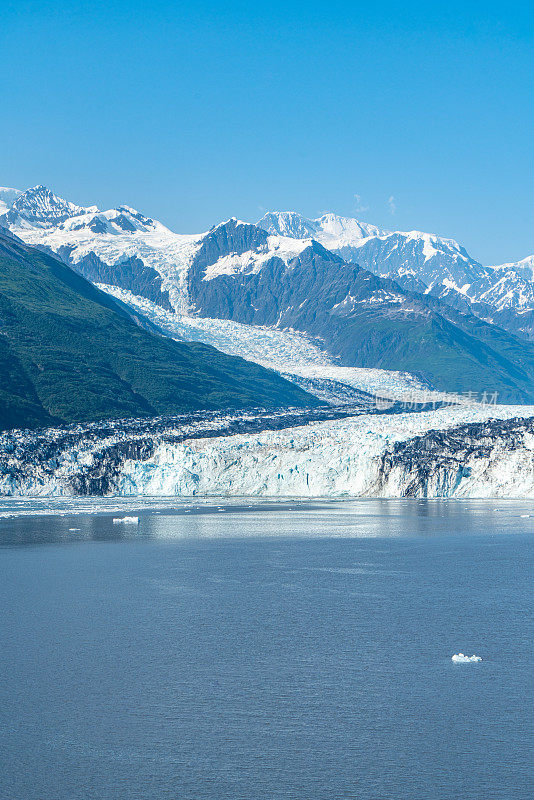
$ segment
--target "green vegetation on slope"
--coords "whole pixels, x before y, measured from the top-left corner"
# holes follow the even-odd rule
[[[316,399],[271,371],[239,358],[228,356],[207,345],[176,342],[140,327],[126,310],[71,269],[54,258],[0,233],[0,429],[45,425],[60,421],[69,422],[187,412],[193,410],[249,407],[254,406],[317,405]]]
[[[480,397],[485,392],[498,393],[499,403],[534,403],[534,346],[495,326],[458,314],[457,319],[449,320],[431,310],[417,309],[412,313],[388,308],[376,308],[371,311],[365,310],[346,318],[340,317],[329,339],[330,349],[340,354],[345,363],[358,363],[364,366],[405,371],[420,375],[438,389],[461,393],[473,392]]]

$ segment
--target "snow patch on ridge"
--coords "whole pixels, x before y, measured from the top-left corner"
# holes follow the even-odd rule
[[[232,253],[221,257],[214,263],[208,266],[203,279],[207,281],[222,275],[232,275],[241,273],[254,274],[260,271],[266,262],[273,258],[279,258],[286,264],[313,243],[311,239],[296,239],[280,236],[269,236],[264,250],[250,250],[240,254]]]

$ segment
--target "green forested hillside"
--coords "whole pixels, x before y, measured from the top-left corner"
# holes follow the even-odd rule
[[[176,342],[140,327],[124,308],[61,262],[0,232],[0,429],[118,417],[155,415],[201,409],[239,408],[248,406],[317,405],[316,399],[272,372],[242,359],[228,356],[207,345]]]

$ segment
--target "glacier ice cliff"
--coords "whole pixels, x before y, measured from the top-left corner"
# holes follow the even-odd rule
[[[408,413],[370,414],[327,409],[305,412],[188,415],[180,418],[98,424],[0,436],[0,495],[106,495],[195,496],[483,498],[534,498],[534,407],[472,406]]]
[[[268,433],[188,441],[175,445],[161,444],[147,461],[131,460],[125,463],[117,485],[120,494],[175,495],[213,495],[337,497],[534,497],[534,418],[470,422],[450,427],[449,410],[440,411],[390,417],[363,415],[357,419],[335,421]]]

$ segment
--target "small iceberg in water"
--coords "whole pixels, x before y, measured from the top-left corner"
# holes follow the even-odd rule
[[[126,516],[122,518],[113,518],[113,524],[133,524],[137,525],[139,521],[139,517],[137,516]]]
[[[478,662],[483,661],[481,657],[475,655],[467,656],[462,653],[452,655],[452,661],[455,663],[465,663]]]

